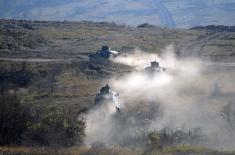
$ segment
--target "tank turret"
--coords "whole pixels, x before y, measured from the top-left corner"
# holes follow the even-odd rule
[[[110,47],[108,46],[102,46],[102,50],[105,51],[110,51]]]
[[[110,89],[111,89],[108,84],[106,86],[101,88],[100,90],[100,94],[107,95],[110,93]]]
[[[155,61],[154,61],[152,62],[151,63],[151,68],[159,68],[160,66],[159,62]]]

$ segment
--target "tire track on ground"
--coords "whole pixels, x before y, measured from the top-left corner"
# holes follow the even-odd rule
[[[214,33],[208,36],[208,35],[205,36],[196,40],[190,42],[183,47],[180,51],[179,56],[184,58],[187,57],[194,57],[199,56],[199,52],[201,49],[202,45],[206,43],[206,42],[214,39],[219,37],[220,36],[225,34],[225,32],[218,32]]]

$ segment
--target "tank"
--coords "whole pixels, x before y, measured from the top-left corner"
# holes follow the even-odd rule
[[[167,71],[167,69],[163,67],[161,67],[159,62],[155,61],[154,61],[150,63],[150,66],[146,67],[145,68],[145,72],[148,73],[159,73]]]
[[[109,86],[108,83],[107,85],[101,88],[99,93],[96,95],[95,102],[96,105],[103,104],[113,104],[117,110],[118,109],[119,109],[118,99],[119,95],[118,92],[113,91]]]
[[[108,59],[112,57],[116,57],[119,53],[116,51],[112,51],[110,47],[108,46],[101,46],[103,47],[94,54],[89,55],[90,60],[102,58],[104,59]]]

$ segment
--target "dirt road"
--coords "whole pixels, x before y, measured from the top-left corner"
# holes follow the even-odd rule
[[[190,42],[183,47],[180,51],[179,53],[180,57],[192,57],[199,56],[199,51],[201,51],[204,44],[205,44],[209,41],[217,38],[225,34],[225,32],[217,32],[215,33],[201,37],[195,40]]]

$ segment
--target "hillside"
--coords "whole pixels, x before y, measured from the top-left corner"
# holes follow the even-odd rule
[[[0,91],[10,93],[14,90],[19,97],[22,104],[35,108],[31,112],[37,117],[42,116],[42,121],[31,127],[41,130],[42,124],[49,122],[54,113],[46,113],[48,109],[60,108],[68,112],[68,116],[74,115],[77,121],[78,116],[87,116],[84,132],[90,134],[92,138],[85,138],[84,145],[91,143],[94,150],[85,149],[76,151],[96,151],[104,147],[120,145],[121,150],[127,147],[141,150],[139,154],[143,154],[146,144],[154,155],[155,147],[165,153],[177,153],[177,151],[197,153],[217,153],[205,148],[230,151],[234,150],[235,124],[234,84],[235,66],[235,33],[230,27],[220,26],[199,27],[190,29],[168,29],[146,24],[134,27],[105,22],[72,22],[8,20],[0,20]],[[108,108],[100,109],[95,106],[95,97],[104,85],[108,84],[120,93],[121,103],[127,107],[120,107],[122,112],[113,114]],[[141,64],[142,70],[140,70],[134,65],[122,62],[121,59],[94,61],[89,60],[89,54],[94,53],[104,45],[109,45],[112,49],[121,53],[121,57],[134,59],[137,52],[137,64]],[[175,53],[176,57],[170,57],[162,67],[167,67],[166,72],[162,77],[157,74],[153,76],[146,76],[143,70],[144,65],[141,61],[151,61],[143,56],[151,56],[151,60],[162,58],[157,56],[166,54],[168,50]],[[192,147],[183,144],[189,144],[197,146],[203,146],[202,148]],[[68,122],[59,119],[66,128]],[[153,131],[148,128],[156,129],[159,125],[161,130]],[[188,58],[196,58],[200,63],[195,62]],[[56,111],[55,116],[62,114]],[[96,142],[97,138],[102,144]],[[114,107],[116,111],[119,107]],[[52,134],[54,130],[49,130]]]
[[[234,39],[235,32],[229,32],[225,30],[216,31],[216,30],[206,28],[202,29],[195,28],[190,30],[182,29],[166,29],[157,27],[143,28],[139,28],[117,25],[114,23],[104,23],[82,22],[41,22],[37,21],[33,22],[21,21],[13,21],[3,20],[0,22],[1,32],[1,49],[0,57],[13,57],[21,58],[25,57],[36,58],[73,58],[82,56],[94,52],[103,45],[109,45],[114,49],[121,52],[128,52],[136,48],[138,48],[147,52],[160,53],[163,48],[170,44],[174,44],[177,54],[191,53],[189,51],[185,51],[188,45],[193,48],[197,48],[194,54],[201,56],[215,57],[220,56],[230,58],[228,59],[233,59],[234,51]],[[195,46],[190,44],[197,44]]]
[[[147,1],[141,0],[127,0],[129,1],[121,0],[116,1],[110,0],[101,0],[98,2],[91,0],[83,0],[79,1],[73,0],[53,0],[49,1],[41,0],[36,0],[29,2],[26,0],[2,0],[0,3],[0,18],[11,19],[57,20],[61,21],[66,20],[79,21],[83,20],[98,21],[105,21],[123,23],[129,25],[135,26],[139,24],[147,22],[156,25],[173,28],[180,28],[185,27],[187,28],[199,25],[209,25],[213,24],[228,25],[234,25],[234,8],[235,4],[233,0],[209,0],[205,1],[201,0],[183,0],[179,1],[175,0],[151,0]]]
[[[92,104],[94,96],[99,89],[113,73],[126,71],[119,68],[114,69],[107,67],[98,72],[89,68],[88,55],[97,51],[103,45],[109,45],[113,49],[124,53],[128,53],[136,49],[140,49],[146,52],[161,54],[163,49],[170,44],[174,44],[176,54],[180,57],[190,56],[192,55],[219,61],[234,61],[235,57],[235,53],[234,49],[235,43],[235,32],[219,31],[214,31],[210,29],[194,29],[190,30],[182,29],[177,29],[173,30],[156,27],[146,28],[141,28],[129,27],[112,23],[76,22],[62,22],[16,21],[0,20],[0,26],[1,44],[0,48],[1,72],[3,80],[4,74],[10,72],[15,72],[21,70],[22,66],[32,73],[34,78],[38,82],[32,82],[29,88],[31,93],[26,95],[41,102],[59,102],[73,105],[88,104]],[[50,83],[54,90],[50,96],[46,93],[50,88],[42,88],[46,86],[49,87],[46,83]]]

